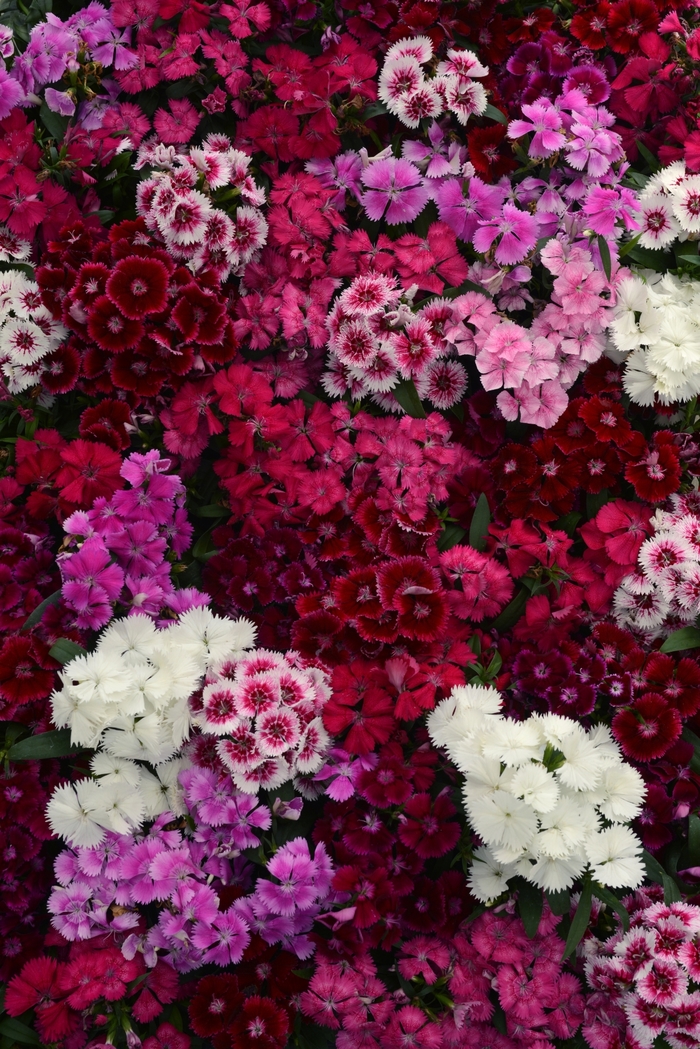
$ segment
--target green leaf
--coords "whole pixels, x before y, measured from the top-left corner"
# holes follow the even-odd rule
[[[402,380],[392,391],[391,391],[400,405],[408,415],[414,418],[426,418],[426,413],[421,402],[412,379]]]
[[[209,504],[196,509],[193,512],[195,516],[206,518],[218,518],[232,515],[230,509],[220,504]]]
[[[386,106],[380,101],[372,103],[363,110],[362,115],[362,119],[365,120],[370,119],[377,116],[384,115],[388,113]]]
[[[603,489],[601,492],[594,494],[588,493],[586,496],[586,515],[589,520],[594,518],[602,507],[610,500],[610,495],[607,489]]]
[[[618,898],[607,888],[596,882],[593,887],[593,892],[596,897],[610,907],[618,916],[622,925],[624,932],[629,931],[630,922],[629,913]]]
[[[469,531],[469,545],[473,548],[481,552],[485,551],[489,524],[491,519],[489,506],[487,498],[485,494],[481,493],[476,504]]]
[[[576,511],[572,511],[559,519],[551,527],[555,530],[564,531],[570,538],[574,537],[576,527],[581,519],[582,515]]]
[[[700,265],[700,255],[678,255],[677,258],[679,261],[683,261],[691,263],[691,264]]]
[[[591,913],[593,888],[591,882],[585,882],[578,905],[567,936],[563,958],[568,958],[575,950],[587,930]]]
[[[321,400],[318,396],[306,390],[300,390],[297,395],[302,401],[307,408],[310,408]]]
[[[42,1045],[41,1041],[34,1031],[18,1020],[9,1017],[0,1021],[0,1034],[8,1037],[12,1039],[16,1042],[32,1045]]]
[[[635,248],[642,234],[639,233],[625,244],[620,247],[618,251],[618,255],[619,259],[625,258],[627,254]]]
[[[69,119],[53,112],[44,101],[41,106],[39,113],[40,119],[46,129],[52,137],[58,142],[62,142],[68,127]]]
[[[558,916],[568,915],[571,907],[570,894],[567,889],[557,892],[548,892],[546,895],[552,913]]]
[[[665,903],[669,904],[673,902],[679,902],[681,899],[681,893],[675,881],[666,872],[659,862],[645,848],[642,852],[642,856],[648,878],[663,886]]]
[[[679,629],[671,633],[661,646],[660,651],[667,654],[692,648],[700,647],[700,630],[694,627],[690,626]]]
[[[455,288],[446,288],[443,292],[441,296],[450,299],[454,299],[464,294],[469,291],[476,291],[486,297],[490,297],[486,289],[482,286],[472,281],[467,280]]]
[[[603,267],[607,280],[611,280],[612,267],[610,250],[606,238],[598,234],[597,241]]]
[[[521,617],[525,610],[526,603],[529,595],[525,589],[521,589],[491,624],[491,629],[503,632],[515,625]]]
[[[689,818],[688,849],[691,866],[700,866],[700,817],[696,814],[691,814]]]
[[[491,104],[487,104],[486,108],[483,114],[484,117],[505,125],[509,122],[507,116]]]
[[[641,156],[646,161],[653,174],[660,170],[662,166],[658,160],[640,140],[636,140],[635,143]]]
[[[49,651],[49,655],[58,662],[64,665],[72,661],[75,657],[86,655],[86,650],[71,640],[64,638],[59,638]]]
[[[460,543],[466,534],[466,530],[456,523],[445,523],[443,530],[438,538],[437,543],[438,550],[443,552]]]
[[[62,595],[62,591],[59,589],[41,602],[34,610],[27,619],[22,627],[22,631],[28,630],[40,622],[46,609],[58,603]]]
[[[9,761],[34,760],[63,757],[76,752],[78,748],[71,744],[69,728],[51,731],[28,737],[13,745],[8,752]]]
[[[692,745],[694,749],[694,753],[690,761],[689,766],[690,770],[700,776],[700,738],[695,735],[691,730],[686,727],[683,730],[681,738]]]
[[[543,897],[542,890],[522,878],[517,880],[517,890],[518,894],[517,903],[519,913],[528,937],[532,939],[537,933],[543,910]]]

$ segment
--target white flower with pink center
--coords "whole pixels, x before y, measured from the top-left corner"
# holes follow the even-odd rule
[[[682,230],[687,233],[700,233],[700,175],[691,175],[686,177],[677,185],[672,188],[673,212]]]

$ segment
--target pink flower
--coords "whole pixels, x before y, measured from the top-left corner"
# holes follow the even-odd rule
[[[399,158],[389,157],[371,162],[364,170],[361,177],[362,182],[367,188],[361,198],[363,206],[369,218],[378,222],[384,215],[388,224],[394,224],[413,221],[423,209],[430,198],[430,191],[423,183],[423,178],[418,168],[410,162]]]
[[[495,250],[495,260],[502,265],[512,265],[522,261],[536,245],[539,225],[537,218],[519,209],[512,202],[506,202],[503,206],[501,215],[492,221],[482,223],[473,235],[473,243],[476,250],[483,253],[487,252],[497,238],[501,238]]]
[[[167,144],[189,143],[202,117],[187,99],[172,99],[168,102],[170,113],[161,108],[157,109],[154,119],[154,127],[161,141]]]
[[[511,121],[508,127],[508,137],[512,139],[534,132],[528,152],[531,157],[538,158],[546,158],[561,149],[565,142],[565,136],[561,133],[562,123],[561,114],[548,99],[543,98],[531,105],[526,104],[522,106],[522,112],[529,120],[517,120]]]

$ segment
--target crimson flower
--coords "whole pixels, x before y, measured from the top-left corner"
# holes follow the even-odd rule
[[[399,632],[405,636],[419,640],[434,640],[439,636],[447,618],[446,602],[438,574],[422,557],[409,557],[393,560],[380,568],[377,577],[379,594],[385,608],[395,610],[399,613],[398,624]]]
[[[120,475],[121,465],[121,456],[106,445],[78,439],[66,447],[62,452],[63,466],[56,479],[56,484],[61,490],[61,496],[66,502],[89,508],[97,497],[111,498],[115,491],[124,485]]]
[[[443,855],[455,846],[461,833],[459,824],[451,819],[456,813],[456,808],[445,794],[441,793],[434,800],[428,793],[420,793],[409,799],[404,808],[398,830],[398,836],[402,843],[415,850],[416,854],[424,859]]]
[[[654,434],[653,446],[647,454],[637,462],[629,463],[625,470],[625,477],[633,486],[638,497],[643,500],[654,503],[663,501],[679,489],[681,474],[679,451],[673,442],[674,435],[666,430]]]
[[[138,320],[146,314],[160,313],[165,307],[167,301],[168,271],[165,265],[158,259],[132,256],[120,260],[106,283],[106,295],[124,317],[133,320]]]
[[[638,46],[639,39],[643,34],[656,32],[657,28],[659,15],[655,4],[650,0],[621,0],[610,7],[607,19],[608,38],[612,49],[618,53],[625,54]]]
[[[8,704],[17,707],[48,696],[54,686],[55,670],[55,663],[48,655],[46,647],[40,639],[25,635],[21,636],[8,637],[0,650],[0,695]]]
[[[55,1000],[59,993],[58,979],[59,965],[55,959],[42,956],[31,960],[25,964],[20,974],[14,977],[8,985],[5,997],[5,1008],[10,1016],[16,1017],[31,1009]]]
[[[612,723],[612,731],[619,743],[624,754],[634,760],[645,762],[660,758],[667,752],[680,737],[682,726],[681,718],[677,710],[669,706],[664,697],[656,693],[649,692],[644,695],[629,708],[617,712]]]
[[[144,328],[140,321],[127,318],[115,304],[105,295],[96,299],[89,312],[87,326],[88,334],[97,344],[103,350],[114,353],[119,353],[127,349],[135,347],[141,339],[144,333]]]
[[[101,399],[98,405],[85,409],[80,418],[79,431],[82,437],[91,438],[112,448],[117,452],[129,447],[131,440],[124,426],[131,422],[131,412],[128,404],[124,401],[108,399]]]
[[[285,1010],[277,1006],[272,999],[255,995],[245,1000],[229,1030],[233,1049],[281,1049],[286,1043],[289,1030],[289,1019]]]
[[[239,1010],[242,998],[236,976],[231,974],[204,977],[197,985],[196,991],[189,1004],[189,1015],[192,1028],[198,1035],[208,1038],[225,1030],[233,1021]]]

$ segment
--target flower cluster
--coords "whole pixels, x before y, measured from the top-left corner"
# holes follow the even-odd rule
[[[555,715],[534,715],[518,723],[499,714],[503,699],[494,688],[469,686],[454,689],[429,717],[428,724],[433,743],[446,748],[452,760],[465,775],[464,798],[469,821],[485,845],[476,851],[470,879],[471,892],[485,902],[501,896],[509,879],[518,875],[552,893],[567,889],[587,868],[602,885],[637,887],[644,877],[640,841],[626,825],[638,814],[644,797],[642,776],[624,762],[607,728],[601,725],[587,732],[573,719]]]
[[[332,397],[339,397],[348,392],[356,400],[367,394],[385,409],[399,411],[400,406],[392,392],[401,380],[412,379],[421,398],[442,409],[451,408],[463,398],[467,385],[466,374],[458,361],[447,359],[454,347],[445,336],[445,329],[453,322],[454,308],[447,300],[436,300],[414,313],[410,307],[410,293],[402,292],[395,280],[380,273],[369,272],[356,278],[334,303],[327,322],[330,335],[328,369],[322,380],[325,389]]]
[[[330,744],[321,716],[330,694],[327,672],[292,653],[283,654],[259,649],[253,653],[228,660],[206,676],[199,712],[195,720],[204,733],[225,737],[217,744],[217,751],[238,789],[255,795],[261,789],[274,790],[294,777],[311,775],[320,769]]]
[[[132,615],[140,613],[153,617],[169,612],[180,614],[209,602],[208,596],[193,588],[175,589],[172,578],[172,564],[165,559],[169,547],[177,557],[189,548],[192,532],[183,506],[185,490],[180,477],[166,472],[172,463],[153,451],[143,455],[133,452],[122,464],[119,475],[132,486],[115,492],[111,499],[99,497],[89,511],[75,511],[63,523],[67,538],[58,561],[63,584],[62,593],[66,606],[75,613],[75,626],[81,629],[99,630],[111,620],[117,605]]]
[[[650,521],[654,533],[640,545],[634,570],[622,579],[614,597],[614,609],[617,621],[631,630],[657,635],[661,626],[676,622],[680,625],[692,622],[700,612],[700,518],[697,491],[692,491],[684,495],[672,495],[670,510],[658,509]]]
[[[177,389],[189,373],[231,360],[237,347],[232,322],[227,313],[227,296],[203,274],[177,264],[166,249],[162,236],[149,233],[143,217],[111,227],[108,241],[96,238],[82,225],[63,228],[60,240],[52,242],[36,272],[42,300],[55,319],[63,322],[71,334],[62,347],[47,358],[42,383],[52,393],[66,393],[77,385],[90,393],[113,394],[115,387],[136,404],[154,398],[165,386]]]
[[[7,390],[14,395],[39,384],[48,356],[56,351],[68,333],[61,323],[54,320],[42,302],[38,286],[21,271],[11,269],[0,276],[0,365]]]
[[[146,168],[152,173],[139,184],[137,191],[137,213],[142,216],[152,234],[162,237],[169,256],[188,267],[194,273],[210,274],[221,282],[258,255],[266,240],[268,226],[259,209],[265,200],[265,194],[255,183],[248,170],[251,158],[234,147],[226,135],[209,135],[200,147],[177,153],[175,147],[149,138],[140,145],[134,170]],[[134,305],[147,306],[153,290],[145,285],[141,291],[134,291],[134,278],[138,276],[135,269],[133,275],[124,275],[121,280],[122,291],[135,299]],[[244,202],[232,215],[215,204],[237,197]],[[145,311],[137,309],[134,314],[139,316]],[[172,139],[166,134],[164,143]]]
[[[612,1037],[624,1038],[642,1046],[652,1046],[660,1036],[674,1049],[689,1049],[700,1036],[700,907],[683,902],[664,903],[654,891],[644,889],[623,900],[629,918],[624,928],[618,927],[605,941],[590,935],[582,945],[587,983],[591,990],[586,999],[583,1034],[592,1049],[609,1049]]]
[[[389,111],[407,127],[418,128],[422,119],[437,119],[446,111],[456,116],[461,125],[466,125],[470,117],[482,115],[486,108],[488,96],[478,80],[488,75],[489,70],[480,63],[472,51],[467,50],[449,49],[445,59],[437,63],[433,76],[427,79],[422,67],[434,59],[434,45],[429,36],[414,36],[395,43],[387,51],[379,78],[378,95]]]
[[[75,845],[95,846],[102,842],[108,829],[124,835],[165,810],[182,808],[177,802],[177,774],[183,764],[177,752],[190,733],[191,719],[188,703],[207,669],[252,647],[255,629],[246,620],[230,621],[215,616],[206,608],[193,608],[170,625],[159,630],[150,618],[142,614],[115,621],[101,634],[95,652],[73,658],[60,673],[63,688],[52,696],[53,722],[59,727],[70,727],[71,741],[95,749],[91,764],[92,777],[56,788],[46,814],[55,833]],[[143,766],[142,761],[156,767],[155,774]]]

